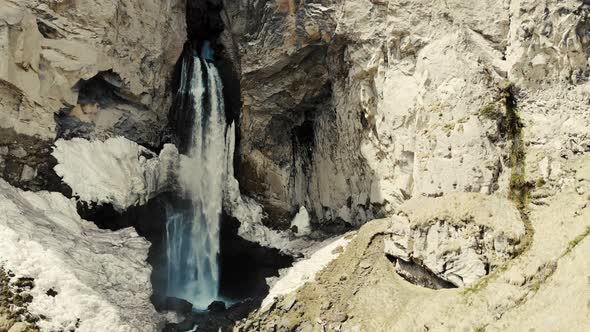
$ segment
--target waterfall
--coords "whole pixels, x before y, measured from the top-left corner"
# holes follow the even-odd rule
[[[207,61],[212,59],[212,50],[205,44],[201,57],[194,56],[194,68],[190,84],[190,95],[194,109],[194,120],[188,157],[181,159],[179,181],[191,203],[191,211],[175,211],[169,208],[166,229],[166,237],[168,268],[168,295],[186,300],[192,303],[195,308],[203,309],[219,297],[219,272],[218,259],[220,251],[219,243],[220,219],[222,208],[223,192],[225,187],[227,162],[232,160],[233,138],[226,141],[226,132],[227,128],[222,91],[223,87],[219,74],[215,66]],[[181,83],[181,89],[187,88]]]

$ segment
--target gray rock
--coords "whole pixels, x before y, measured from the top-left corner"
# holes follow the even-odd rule
[[[15,149],[10,152],[11,155],[17,158],[23,158],[27,156],[28,154],[26,150],[23,147],[19,146],[19,147]]]
[[[171,102],[169,81],[186,39],[185,2],[180,0],[151,0],[114,6],[108,1],[98,1],[82,6],[64,6],[49,4],[45,1],[30,0],[13,2],[3,0],[0,9],[0,24],[7,37],[0,42],[0,63],[5,64],[0,72],[0,122],[3,128],[12,128],[18,133],[49,139],[67,132],[78,132],[77,128],[84,128],[92,138],[104,138],[115,134],[153,145],[158,145],[160,131],[166,123],[165,119]],[[79,121],[67,121],[68,117]]]
[[[206,308],[211,312],[222,312],[226,310],[226,306],[224,302],[220,301],[214,301]]]
[[[27,182],[32,180],[36,177],[37,173],[37,171],[29,166],[24,164],[20,180],[23,182]]]
[[[28,326],[26,323],[22,322],[17,322],[7,331],[10,332],[26,332],[28,328]]]

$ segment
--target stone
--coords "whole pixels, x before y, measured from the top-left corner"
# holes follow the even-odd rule
[[[499,134],[496,121],[479,116],[480,110],[498,100],[499,85],[509,69],[500,51],[505,45],[510,26],[510,10],[501,4],[488,2],[467,7],[455,0],[442,12],[428,1],[405,2],[354,0],[343,6],[341,0],[333,0],[290,7],[270,6],[263,16],[255,1],[226,2],[228,32],[224,40],[227,49],[241,56],[235,68],[241,75],[244,125],[241,129],[240,182],[246,194],[257,197],[272,221],[284,227],[299,206],[305,206],[320,228],[337,222],[355,225],[383,216],[409,197],[467,191],[488,194],[497,192],[506,170],[502,165],[504,138]],[[425,23],[432,18],[436,21],[437,30]],[[485,39],[477,32],[485,28]]]
[[[52,288],[50,288],[46,293],[47,296],[54,297],[58,295],[58,292],[56,291]]]
[[[178,298],[174,297],[166,297],[165,302],[165,308],[166,310],[175,311],[179,313],[185,313],[183,314],[190,313],[192,310],[193,306],[190,302],[183,299]]]
[[[180,0],[148,1],[115,5],[108,1],[96,2],[82,6],[63,6],[59,3],[34,0],[16,1],[1,0],[0,5],[0,31],[4,37],[0,42],[0,101],[0,127],[13,129],[18,133],[48,139],[80,133],[90,138],[106,138],[115,135],[125,135],[135,140],[154,146],[158,145],[168,110],[172,102],[169,83],[186,39],[185,2]],[[71,110],[86,108],[90,105],[99,105],[94,111],[86,110],[83,118]],[[118,98],[112,98],[113,91]]]
[[[206,308],[211,312],[222,312],[226,310],[226,306],[224,302],[220,301],[214,301]]]
[[[20,146],[16,149],[11,151],[11,155],[17,158],[22,158],[26,157],[28,153],[27,152],[23,147]]]
[[[389,255],[407,262],[416,261],[439,278],[456,286],[463,287],[472,284],[488,273],[490,267],[498,267],[518,253],[525,235],[525,228],[518,211],[509,200],[496,197],[470,193],[457,193],[437,198],[418,197],[411,199],[401,205],[399,209],[408,218],[396,217],[390,231],[392,235],[385,240],[384,251]]]
[[[36,177],[37,173],[36,170],[31,167],[27,165],[24,165],[22,171],[20,180],[23,182],[27,182],[32,180]]]
[[[26,323],[22,322],[17,322],[7,331],[10,332],[25,332],[28,330],[28,326]]]
[[[5,313],[0,313],[0,332],[6,332],[13,326],[14,322],[15,321],[11,318]]]

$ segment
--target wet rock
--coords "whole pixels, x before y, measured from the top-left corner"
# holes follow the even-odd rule
[[[214,301],[206,308],[211,312],[222,312],[226,310],[226,306],[224,302],[220,301]]]
[[[181,313],[189,313],[192,311],[193,305],[189,302],[183,299],[178,298],[174,297],[167,297],[165,301],[165,305],[164,309],[166,310],[175,311]]]

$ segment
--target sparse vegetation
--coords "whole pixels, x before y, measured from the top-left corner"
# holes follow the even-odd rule
[[[541,188],[541,187],[545,186],[546,182],[544,178],[540,177],[542,178],[538,178],[535,183],[535,187],[537,188]]]
[[[566,250],[563,255],[564,256],[568,254],[585,238],[589,235],[590,235],[590,226],[588,226],[585,231],[581,234],[568,243],[568,246]]]
[[[503,114],[497,103],[491,103],[481,108],[478,114],[480,117],[492,120],[498,120],[502,118]]]
[[[513,94],[513,85],[509,82],[504,82],[501,86],[501,100],[506,112],[502,113],[496,103],[488,105],[480,111],[480,115],[488,118],[501,119],[499,124],[501,133],[511,142],[509,158],[508,162],[512,170],[509,186],[509,199],[512,200],[519,211],[525,227],[525,235],[523,239],[520,252],[522,253],[532,242],[534,230],[528,216],[528,204],[530,200],[530,190],[532,185],[527,182],[525,176],[525,161],[526,157],[523,133],[523,124],[518,111],[515,98]],[[490,275],[484,277],[469,287],[464,288],[464,294],[469,294],[478,292],[486,287],[490,281],[494,280],[502,273],[508,269],[510,261],[496,268]]]
[[[507,81],[501,85],[501,94],[505,107],[505,114],[500,124],[501,131],[511,143],[509,162],[512,172],[509,185],[509,197],[515,204],[520,213],[525,226],[526,234],[522,242],[521,252],[529,247],[533,237],[534,230],[528,216],[527,210],[530,199],[530,191],[533,184],[526,182],[525,171],[525,166],[526,156],[523,129],[524,125],[518,111],[516,100],[513,93],[513,84]]]
[[[508,261],[494,269],[489,275],[485,276],[474,283],[470,286],[463,288],[463,295],[468,295],[476,293],[487,287],[490,281],[494,280],[500,275],[508,269],[510,262]]]
[[[455,123],[448,123],[443,126],[443,130],[448,136],[455,128]]]

